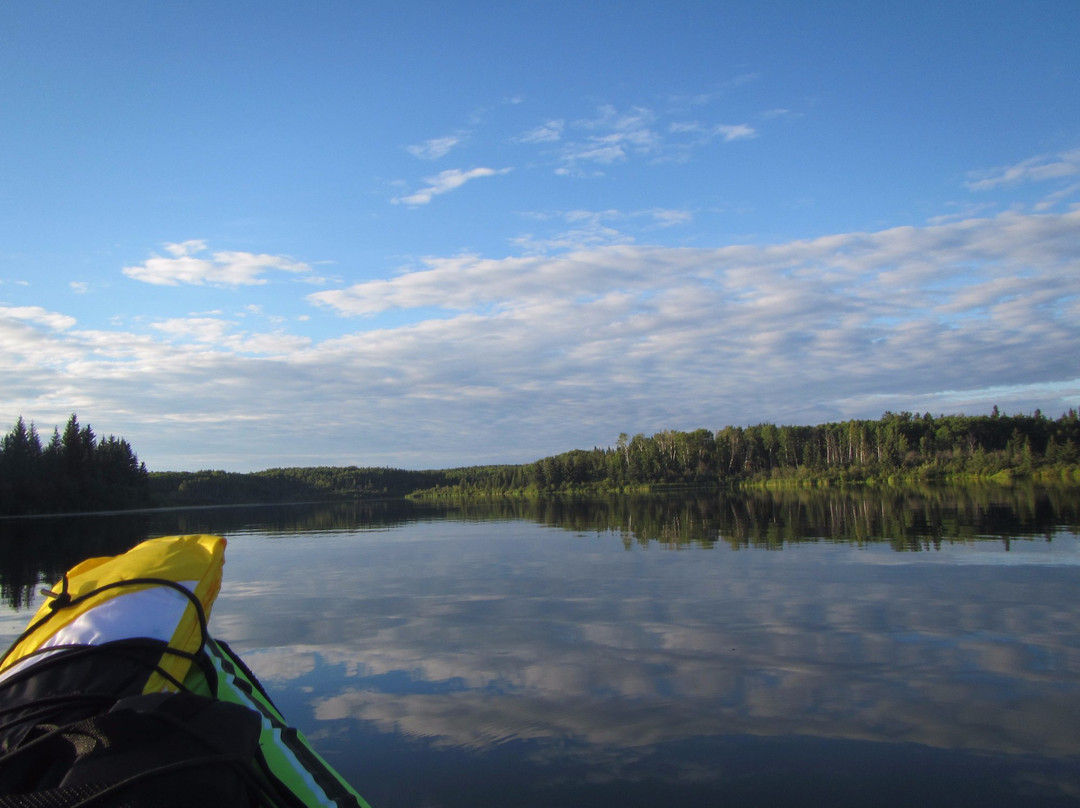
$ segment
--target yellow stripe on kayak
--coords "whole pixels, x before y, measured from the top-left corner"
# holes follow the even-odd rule
[[[151,596],[136,594],[156,589],[154,584],[142,583],[116,587],[117,582],[151,578],[174,582],[192,592],[207,619],[221,586],[226,540],[219,536],[197,534],[151,539],[118,556],[87,559],[74,567],[57,583],[30,623],[35,628],[12,648],[0,667],[0,675],[16,666],[21,660],[41,649],[64,643],[96,644],[161,632],[167,635],[153,638],[168,641],[170,648],[190,654],[197,652],[203,639],[196,607],[190,602],[180,603],[184,595],[168,588]],[[183,681],[191,664],[189,659],[166,652],[159,664],[165,673],[179,681]],[[154,671],[148,678],[143,693],[176,689],[166,677]],[[132,596],[132,600],[123,604],[146,606],[155,603],[160,613],[148,616],[143,608],[122,608],[120,599]]]

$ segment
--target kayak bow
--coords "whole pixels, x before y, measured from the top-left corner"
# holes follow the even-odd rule
[[[221,585],[226,541],[220,536],[190,535],[151,539],[116,557],[89,559],[75,566],[53,587],[27,627],[0,660],[0,805],[66,808],[83,805],[166,806],[368,807],[366,802],[312,747],[300,732],[289,726],[253,673],[226,644],[209,636],[208,618]]]

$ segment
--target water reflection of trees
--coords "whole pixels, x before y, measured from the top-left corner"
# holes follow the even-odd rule
[[[68,517],[0,520],[0,597],[13,608],[28,608],[31,604],[35,589],[39,582],[55,582],[68,569],[88,557],[118,554],[125,551],[145,538],[145,522],[135,514],[121,517]]]
[[[256,533],[272,535],[283,535],[340,532],[361,529],[387,529],[425,518],[437,518],[447,513],[447,506],[429,505],[392,499],[349,502],[264,505],[221,506],[159,511],[155,513],[155,535],[174,533],[210,533],[219,534]]]
[[[367,529],[389,529],[417,519],[445,516],[446,506],[427,506],[400,500],[386,500],[336,504],[220,507],[69,516],[0,519],[0,599],[17,610],[32,606],[36,588],[42,583],[50,585],[74,565],[89,557],[115,555],[150,537],[165,535],[200,533],[230,534],[257,532],[273,535],[287,535]]]
[[[460,505],[459,513],[466,518],[524,519],[579,532],[617,532],[626,544],[694,545],[708,547],[722,543],[736,549],[745,547],[781,549],[785,544],[812,541],[827,541],[857,544],[886,542],[899,551],[928,550],[948,543],[1050,536],[1060,529],[1080,530],[1080,512],[1075,488],[1062,487],[985,485],[962,487],[918,486],[870,489],[843,489],[750,490],[732,493],[690,493],[634,497],[518,499]]]
[[[1061,529],[1080,532],[1080,507],[1075,488],[1031,485],[950,487],[912,486],[894,488],[757,490],[738,492],[690,492],[643,496],[516,498],[433,504],[394,500],[325,504],[199,508],[107,515],[0,520],[0,597],[15,608],[28,607],[38,582],[52,583],[66,570],[86,557],[116,554],[151,536],[206,532],[223,534],[258,533],[274,536],[397,528],[414,521],[455,520],[527,520],[569,531],[616,534],[626,546],[645,545],[781,549],[784,545],[802,542],[887,543],[899,552],[932,549],[947,543],[1046,537]]]

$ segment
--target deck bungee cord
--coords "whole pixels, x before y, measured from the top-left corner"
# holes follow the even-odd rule
[[[257,678],[228,645],[209,635],[208,616],[221,585],[225,540],[218,536],[194,535],[152,539],[117,557],[89,559],[72,568],[51,590],[43,590],[46,600],[0,660],[0,808],[75,808],[79,806],[120,805],[130,808],[174,806],[264,806],[268,808],[369,807],[356,791],[316,753],[302,734],[288,725]]]

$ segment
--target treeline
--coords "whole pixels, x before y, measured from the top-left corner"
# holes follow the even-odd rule
[[[490,466],[448,470],[446,484],[417,494],[426,497],[523,493],[630,491],[666,486],[721,486],[746,483],[805,484],[838,484],[880,481],[891,479],[930,480],[1003,476],[1045,476],[1080,481],[1080,421],[1074,408],[1055,421],[1037,411],[1032,415],[1002,415],[996,407],[990,416],[887,413],[879,420],[854,420],[810,426],[779,426],[769,423],[746,427],[728,426],[715,432],[703,428],[691,432],[663,431],[650,436],[621,434],[615,447],[574,450],[520,466]]]
[[[0,514],[6,515],[105,510],[139,507],[149,502],[148,473],[128,442],[111,435],[100,441],[90,426],[80,427],[76,415],[72,413],[62,433],[55,427],[51,438],[44,446],[33,422],[28,425],[21,416],[11,431],[0,442]]]
[[[13,430],[0,441],[0,515],[198,505],[371,500],[412,496],[420,498],[643,491],[675,486],[724,487],[746,484],[807,485],[1006,476],[1046,477],[1080,483],[1080,418],[1074,408],[1055,421],[1037,411],[1032,415],[1003,415],[996,409],[988,416],[887,413],[879,420],[855,420],[811,426],[777,426],[773,424],[685,432],[665,430],[651,436],[622,434],[614,447],[575,450],[522,465],[480,466],[434,471],[347,467],[281,468],[245,474],[216,471],[148,473],[126,441],[112,436],[99,441],[89,426],[80,426],[75,415],[44,446],[34,426],[19,418]]]
[[[445,484],[446,480],[442,472],[401,470],[391,468],[313,467],[309,468],[279,468],[251,473],[233,473],[221,471],[177,472],[154,472],[150,474],[150,489],[153,501],[161,506],[296,502],[312,502],[332,500],[353,500],[377,498],[402,498],[417,490]]]
[[[954,485],[914,482],[900,486],[809,488],[755,488],[724,490],[694,490],[642,496],[614,494],[575,498],[558,496],[477,498],[442,504],[459,518],[470,520],[526,520],[559,528],[581,536],[608,533],[618,535],[626,545],[660,543],[671,547],[682,545],[775,548],[802,542],[846,542],[857,544],[888,542],[897,552],[938,548],[947,543],[997,540],[1006,543],[1032,538],[1048,541],[1061,529],[1080,531],[1080,504],[1074,486],[1046,485],[1028,480],[1004,486],[988,482]]]

